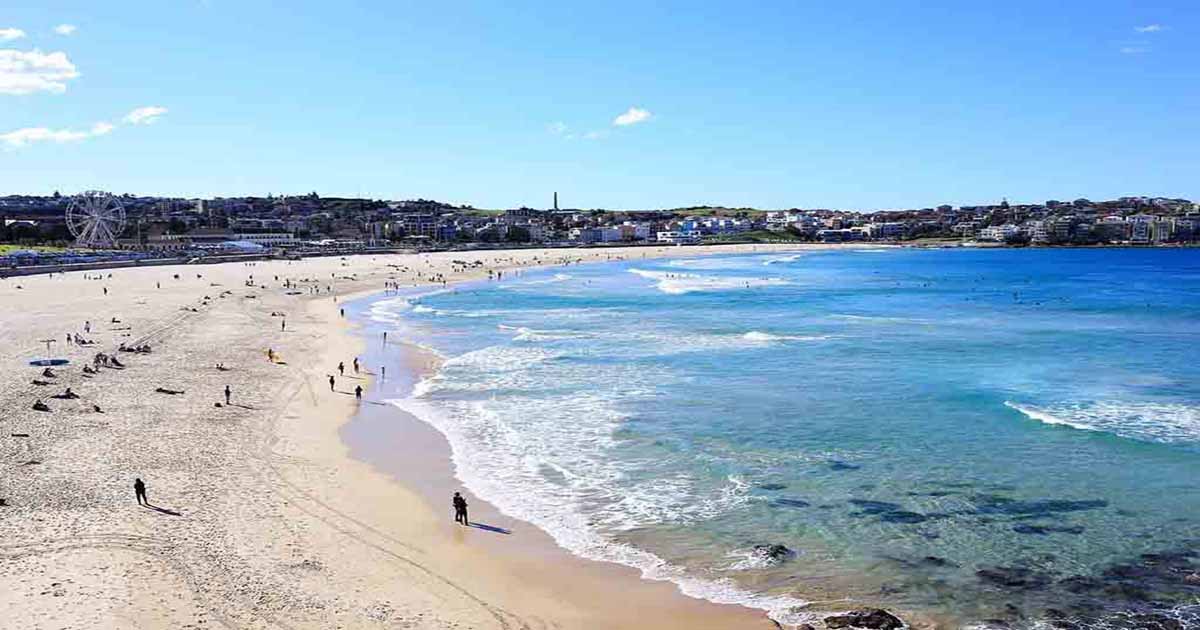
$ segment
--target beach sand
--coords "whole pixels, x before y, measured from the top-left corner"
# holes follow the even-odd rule
[[[354,458],[341,435],[357,409],[382,404],[371,397],[373,365],[355,377],[350,363],[364,348],[339,310],[345,300],[379,291],[390,281],[413,287],[440,273],[448,282],[486,277],[486,270],[578,261],[772,250],[763,246],[501,251],[351,257],[125,269],[0,279],[0,495],[0,627],[20,628],[772,628],[762,612],[683,597],[670,583],[642,581],[632,569],[578,559],[555,546],[548,536],[471,498],[473,518],[513,531],[509,534],[456,526],[436,495],[454,486],[441,435],[388,407],[377,447]],[[97,351],[116,356],[127,367],[82,374]],[[47,378],[27,361],[46,356],[72,360]],[[137,506],[132,487],[135,476],[146,481],[151,508]],[[152,345],[149,354],[116,352],[120,343]],[[347,368],[331,393],[328,380],[340,360]],[[96,342],[83,347],[66,343],[68,332]],[[81,397],[70,401],[51,397],[69,387]],[[466,271],[452,260],[483,262]],[[356,384],[367,390],[361,403],[352,395]],[[298,291],[283,288],[284,278],[301,283]],[[224,386],[232,387],[231,405],[224,405]],[[30,408],[41,397],[50,412]],[[388,463],[389,444],[395,444],[396,461]],[[282,360],[268,361],[268,348]]]

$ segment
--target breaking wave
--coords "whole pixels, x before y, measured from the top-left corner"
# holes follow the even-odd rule
[[[1200,407],[1174,403],[1124,402],[1100,402],[1072,403],[1043,406],[1025,405],[1006,400],[1005,405],[1030,419],[1050,425],[1071,427],[1080,430],[1107,433],[1125,438],[1156,443],[1183,443],[1200,441]]]

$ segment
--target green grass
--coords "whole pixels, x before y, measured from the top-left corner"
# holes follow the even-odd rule
[[[0,244],[0,255],[6,255],[13,251],[22,251],[29,250],[50,253],[60,253],[67,250],[61,247],[47,246],[28,246],[9,244]]]

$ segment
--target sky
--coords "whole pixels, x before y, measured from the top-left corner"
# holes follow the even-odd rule
[[[88,1],[7,0],[0,9],[0,194],[72,193],[88,189],[194,197],[309,193],[393,199],[425,198],[486,208],[547,207],[557,190],[562,207],[625,209],[720,205],[736,207],[878,209],[1141,195],[1200,198],[1200,1],[657,2],[267,2],[256,0]]]

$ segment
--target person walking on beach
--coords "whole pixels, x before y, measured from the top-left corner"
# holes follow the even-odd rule
[[[281,331],[286,331],[286,320],[281,320]]]
[[[335,383],[335,377],[332,375],[330,375],[329,378],[330,391],[334,391]]]
[[[339,362],[338,367],[339,374],[344,376],[344,362]]]
[[[465,526],[469,526],[467,507],[467,503],[459,492],[455,492],[452,502],[455,513],[455,522]]]
[[[356,375],[359,373],[359,363],[357,358],[356,356],[353,360],[353,369]]]
[[[224,389],[225,403],[227,407],[230,403],[231,393],[231,389],[229,385],[226,385]]]
[[[355,389],[355,395],[357,400],[361,400],[362,396],[362,389],[361,385],[357,385]]]
[[[144,482],[139,478],[135,478],[134,486],[136,499],[139,505],[149,505],[146,493],[146,487]]]

